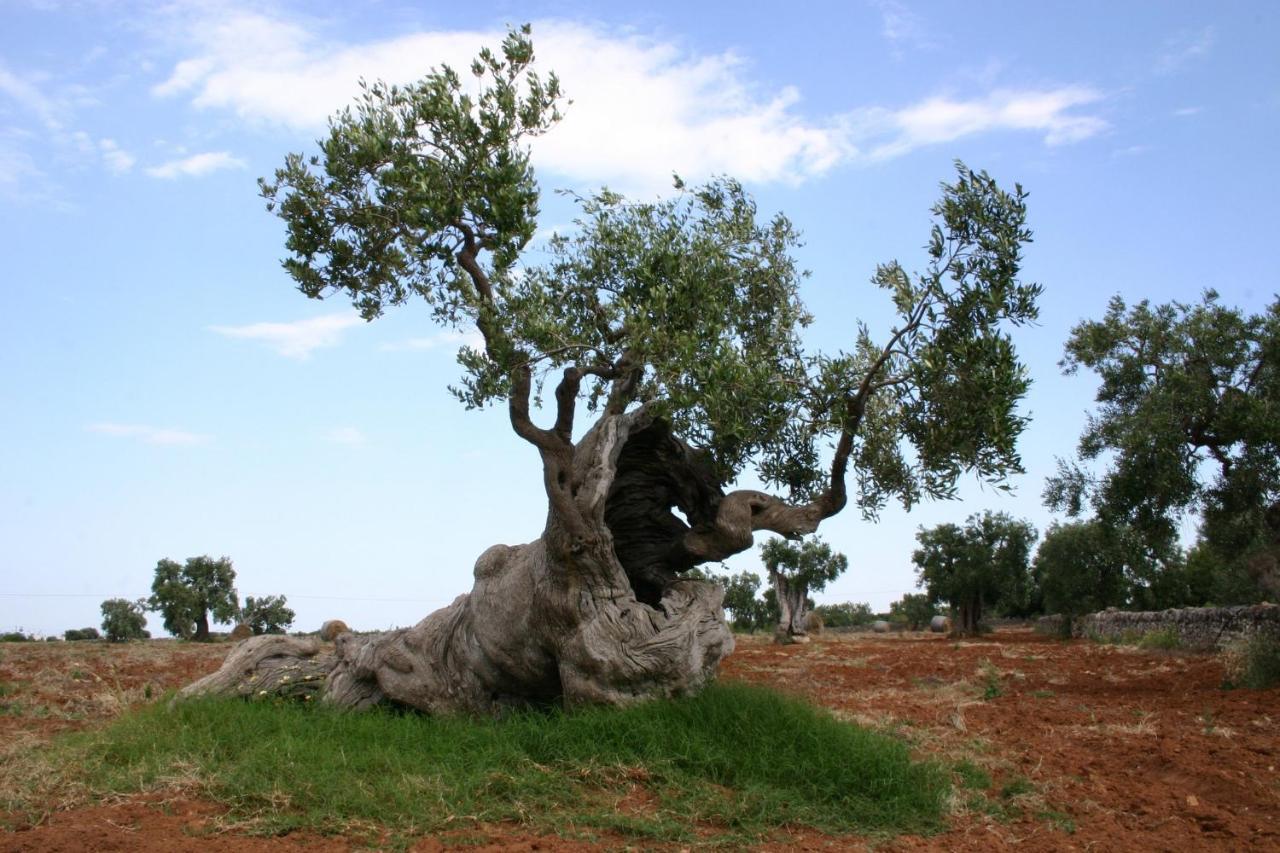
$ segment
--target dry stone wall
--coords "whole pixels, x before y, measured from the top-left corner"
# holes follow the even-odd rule
[[[1280,640],[1280,606],[1273,604],[1214,608],[1189,608],[1154,611],[1133,612],[1110,609],[1076,618],[1072,627],[1073,636],[1112,640],[1136,639],[1151,632],[1175,632],[1182,647],[1207,649],[1220,648],[1234,641],[1257,635],[1265,635]],[[1061,616],[1045,616],[1037,622],[1037,629],[1048,633],[1060,631]]]

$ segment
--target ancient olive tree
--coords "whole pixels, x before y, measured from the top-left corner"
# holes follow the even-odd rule
[[[913,552],[912,559],[917,568],[919,586],[925,587],[929,600],[947,602],[955,612],[954,633],[962,635],[978,634],[985,611],[989,608],[1008,613],[1023,611],[1030,591],[1029,556],[1037,534],[1031,524],[1002,513],[985,512],[972,515],[963,527],[948,523],[919,531],[917,537],[920,547]]]
[[[206,555],[187,559],[184,565],[169,559],[161,559],[156,566],[152,587],[152,594],[148,600],[150,609],[160,612],[166,630],[178,638],[206,641],[210,638],[210,619],[217,623],[228,623],[236,619],[239,609],[238,596],[234,586],[235,574],[230,558],[224,557],[215,559]]]
[[[775,636],[781,642],[792,642],[807,634],[804,625],[808,611],[809,593],[819,591],[847,569],[848,561],[844,554],[833,552],[829,545],[815,536],[796,543],[773,537],[762,545],[761,554],[780,611]]]
[[[325,700],[350,708],[388,701],[429,711],[483,711],[523,703],[620,703],[696,690],[711,678],[734,643],[723,617],[720,586],[683,574],[751,548],[755,530],[802,537],[852,501],[869,516],[895,496],[908,506],[924,496],[948,496],[964,471],[997,482],[1021,468],[1014,444],[1025,422],[1015,409],[1028,384],[1010,340],[1009,327],[1035,318],[1038,286],[1019,282],[1020,249],[1028,240],[1023,191],[1005,192],[988,175],[959,166],[956,181],[943,187],[923,273],[910,274],[895,262],[878,267],[873,282],[888,292],[900,318],[881,337],[858,325],[848,352],[806,354],[799,334],[810,319],[800,300],[795,229],[782,215],[763,218],[741,185],[726,177],[655,203],[632,203],[609,191],[575,198],[581,212],[575,227],[532,254],[539,197],[527,142],[555,125],[561,100],[558,81],[531,70],[533,51],[527,29],[510,33],[498,51],[482,51],[468,81],[446,67],[409,86],[369,84],[356,104],[335,116],[317,155],[290,155],[261,192],[288,229],[286,269],[309,298],[346,297],[367,320],[416,298],[444,328],[478,331],[481,345],[458,352],[463,377],[452,390],[465,407],[505,406],[513,432],[539,456],[548,507],[542,538],[520,546],[496,545],[478,557],[473,590],[411,628],[369,637],[341,636],[333,653],[284,638],[255,638],[241,645],[220,673],[188,690],[259,694],[294,690],[303,674]],[[782,495],[725,487],[750,470]]]
[[[1079,441],[1079,461],[1059,461],[1059,474],[1048,482],[1045,502],[1076,517],[1090,507],[1099,521],[1111,527],[1126,526],[1142,537],[1153,555],[1169,551],[1177,539],[1177,525],[1187,511],[1200,514],[1204,543],[1225,566],[1236,563],[1253,578],[1258,594],[1280,594],[1280,299],[1255,316],[1219,304],[1217,294],[1208,290],[1199,304],[1171,303],[1153,306],[1145,300],[1129,309],[1119,297],[1113,298],[1103,320],[1083,322],[1073,329],[1061,367],[1069,375],[1084,367],[1099,374],[1098,412],[1091,417]],[[1086,465],[1102,457],[1110,460],[1105,470],[1097,474]]]

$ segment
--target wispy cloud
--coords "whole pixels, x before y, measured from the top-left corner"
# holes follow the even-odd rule
[[[145,170],[149,176],[164,179],[172,179],[180,177],[196,177],[205,175],[218,170],[240,168],[245,166],[245,162],[225,151],[199,153],[183,158],[169,161],[158,166],[150,167]]]
[[[27,135],[15,130],[0,130],[0,184],[16,184],[25,178],[40,176],[41,171],[25,147],[27,140]]]
[[[155,427],[144,425],[103,422],[88,425],[86,429],[91,432],[119,438],[134,439],[148,444],[159,445],[194,445],[208,443],[212,436],[181,430]]]
[[[873,6],[879,10],[882,23],[881,33],[888,43],[891,53],[895,59],[902,59],[907,48],[921,50],[930,49],[936,46],[936,40],[930,33],[922,17],[898,0],[873,0]]]
[[[1160,74],[1174,73],[1193,61],[1209,54],[1216,41],[1216,31],[1211,25],[1194,32],[1183,32],[1166,40],[1162,50],[1155,63],[1155,71]]]
[[[1138,156],[1146,153],[1150,150],[1150,146],[1139,144],[1113,150],[1112,157],[1125,157]]]
[[[89,133],[74,128],[75,108],[91,101],[80,86],[51,87],[54,93],[47,92],[48,81],[37,75],[22,75],[0,64],[0,101],[7,100],[18,107],[18,112],[35,120],[20,132],[16,126],[10,125],[0,146],[0,182],[15,183],[20,177],[41,177],[45,172],[36,166],[38,156],[51,148],[61,158],[78,166],[103,166],[114,174],[124,174],[132,168],[136,159],[113,140],[106,138],[95,140]]]
[[[260,322],[241,326],[212,326],[209,330],[227,337],[258,341],[265,344],[282,356],[298,360],[306,360],[314,350],[338,345],[347,329],[364,323],[359,317],[351,314],[344,313],[323,316],[285,323]]]
[[[98,141],[98,145],[104,161],[111,172],[115,174],[124,174],[129,172],[136,163],[136,158],[119,147],[113,139],[105,138]]]
[[[898,110],[869,109],[851,118],[851,136],[862,141],[869,159],[880,160],[895,157],[925,146],[946,143],[968,136],[999,131],[1025,131],[1041,133],[1045,145],[1054,146],[1082,141],[1105,130],[1109,125],[1098,116],[1074,112],[1077,108],[1103,100],[1100,93],[1084,87],[1062,87],[1051,89],[998,90],[980,98],[966,99],[935,97]]]
[[[384,351],[420,351],[444,348],[467,347],[478,350],[483,349],[484,343],[483,338],[477,330],[463,331],[446,330],[430,336],[410,338],[400,341],[384,343],[378,348]]]
[[[54,99],[46,95],[34,82],[18,75],[0,64],[0,92],[19,105],[36,116],[42,125],[51,130],[62,130],[64,123],[65,107]]]
[[[331,428],[324,433],[323,439],[331,443],[352,446],[357,446],[367,444],[367,438],[363,432],[357,428],[349,426]]]
[[[1049,145],[1085,139],[1106,125],[1099,118],[1067,112],[1102,97],[1077,86],[988,94],[965,101],[934,97],[905,107],[825,113],[805,104],[798,88],[763,88],[752,78],[750,64],[734,53],[696,54],[677,43],[563,21],[549,21],[533,26],[541,66],[556,69],[573,104],[562,123],[533,144],[536,166],[576,185],[604,183],[630,193],[668,190],[672,171],[692,180],[727,172],[750,182],[796,183],[823,175],[838,165],[884,158],[968,134],[1000,130],[1041,132]],[[153,91],[159,97],[188,96],[196,107],[229,110],[250,123],[278,124],[313,133],[324,128],[327,117],[353,100],[359,78],[402,82],[415,80],[442,63],[465,68],[478,48],[502,38],[499,31],[422,32],[357,45],[326,42],[300,22],[242,10],[191,23],[190,52]],[[908,39],[907,11],[901,4],[888,6],[894,38]],[[948,109],[966,114],[949,121],[937,114]]]
[[[1173,110],[1173,116],[1181,118],[1194,116],[1200,114],[1203,110],[1203,108],[1199,106],[1188,106]]]

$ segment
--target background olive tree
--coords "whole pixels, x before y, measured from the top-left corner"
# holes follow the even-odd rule
[[[149,603],[149,608],[160,613],[166,630],[177,637],[206,642],[210,637],[210,620],[216,623],[229,623],[235,620],[239,612],[238,596],[234,586],[235,574],[230,558],[224,557],[216,559],[206,555],[188,558],[184,565],[169,559],[161,559],[156,566]]]
[[[937,607],[928,594],[920,593],[908,593],[890,604],[889,613],[890,619],[901,622],[908,630],[918,631],[928,625],[937,612]]]
[[[1061,365],[1068,375],[1083,367],[1098,374],[1097,408],[1080,438],[1076,460],[1060,460],[1058,474],[1048,482],[1044,496],[1049,506],[1077,517],[1090,511],[1103,525],[1133,531],[1153,554],[1169,553],[1177,544],[1179,522],[1189,513],[1199,518],[1203,552],[1197,559],[1226,574],[1246,575],[1252,582],[1248,589],[1226,580],[1217,587],[1248,600],[1280,595],[1280,326],[1280,299],[1253,316],[1220,304],[1216,293],[1209,290],[1198,304],[1140,302],[1130,309],[1120,297],[1113,298],[1103,320],[1082,322],[1072,330]]]
[[[145,600],[134,601],[120,598],[113,598],[102,602],[101,609],[103,619],[101,627],[105,638],[110,642],[123,642],[146,638],[150,636],[146,629]]]
[[[240,615],[240,621],[249,626],[254,635],[269,634],[283,634],[293,623],[296,614],[288,605],[284,595],[270,595],[258,598],[246,596]]]
[[[912,559],[917,568],[918,585],[924,587],[931,602],[946,602],[957,614],[952,629],[959,634],[979,633],[984,613],[991,608],[1004,615],[1022,615],[1030,609],[1029,600],[1033,593],[1029,570],[1030,549],[1036,538],[1036,531],[1027,521],[1013,519],[1009,514],[988,512],[971,515],[963,527],[948,523],[919,531],[917,537],[920,547],[913,552]]]
[[[777,636],[781,639],[792,638],[805,635],[804,621],[810,607],[809,592],[818,592],[847,569],[848,561],[845,555],[833,551],[828,544],[814,536],[795,543],[776,538],[766,541],[761,547],[761,556],[769,576],[778,606]]]

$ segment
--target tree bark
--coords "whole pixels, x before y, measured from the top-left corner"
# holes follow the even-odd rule
[[[807,585],[781,572],[770,572],[770,577],[775,593],[780,613],[780,620],[775,633],[775,640],[780,643],[808,642],[808,636],[804,625],[807,612]]]
[[[543,536],[532,544],[491,546],[475,563],[473,589],[412,627],[374,635],[340,634],[332,650],[310,641],[262,635],[241,643],[217,672],[181,690],[179,698],[212,693],[244,696],[301,695],[350,709],[389,702],[433,713],[494,713],[513,706],[592,703],[619,704],[695,692],[715,677],[719,663],[735,646],[723,616],[721,587],[706,581],[681,579],[680,573],[706,559],[685,546],[693,533],[718,542],[728,538],[720,523],[726,496],[699,454],[672,436],[664,423],[642,408],[630,413],[606,415],[566,454],[548,442],[543,454],[550,508]],[[693,528],[671,511],[678,506]]]
[[[210,638],[210,626],[207,610],[201,610],[196,619],[195,632],[194,631],[193,641],[200,642],[207,642]]]
[[[953,635],[960,636],[977,636],[980,632],[980,622],[982,614],[982,605],[981,598],[974,598],[961,601],[957,609],[957,618],[953,631]]]

